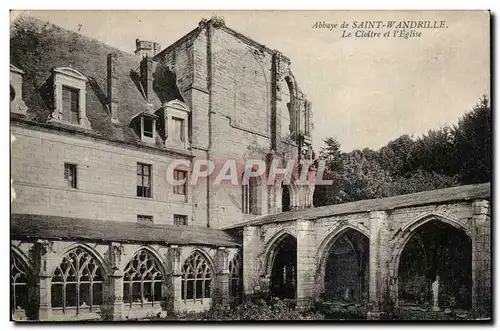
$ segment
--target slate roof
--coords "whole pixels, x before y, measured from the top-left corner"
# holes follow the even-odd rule
[[[491,183],[482,183],[484,184],[467,185],[403,195],[389,197],[385,198],[364,200],[346,203],[292,211],[271,215],[263,216],[224,228],[225,229],[232,229],[252,225],[260,225],[269,223],[282,222],[299,219],[308,220],[313,220],[338,215],[359,213],[373,211],[389,210],[399,208],[430,204],[477,199],[489,199],[491,195]]]
[[[221,230],[191,226],[155,225],[147,226],[129,222],[120,222],[53,216],[25,214],[12,214],[11,219],[11,239],[17,240],[42,239],[65,240],[82,240],[94,242],[108,242],[155,243],[185,245],[189,244],[231,247],[241,246],[237,240]]]
[[[11,27],[10,46],[10,62],[24,71],[23,86],[23,98],[28,108],[27,121],[33,123],[46,123],[52,111],[48,94],[51,88],[50,84],[51,70],[56,67],[72,67],[83,73],[89,80],[87,84],[87,117],[91,124],[92,132],[86,132],[109,140],[125,142],[130,144],[141,145],[140,136],[136,133],[131,125],[132,118],[149,109],[155,111],[159,109],[163,103],[171,100],[161,100],[165,96],[156,89],[148,101],[144,96],[138,81],[141,57],[127,53],[95,40],[61,28],[52,24],[29,17],[19,21],[15,21]],[[107,57],[108,53],[117,53],[117,70],[118,116],[121,124],[116,125],[111,123],[110,114],[107,106],[108,102],[107,83]],[[158,139],[155,146],[164,149],[165,147],[157,134]],[[51,124],[49,126],[61,128],[61,125]],[[131,36],[131,46],[135,39]],[[153,76],[158,79],[158,71]],[[174,92],[167,95],[179,95]]]

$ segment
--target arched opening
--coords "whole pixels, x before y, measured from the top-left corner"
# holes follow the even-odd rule
[[[84,312],[93,311],[100,307],[103,297],[103,286],[105,274],[102,267],[94,256],[88,251],[81,247],[76,247],[65,254],[60,265],[56,267],[51,282],[52,308],[61,308],[64,314],[69,310],[76,311],[77,314]]]
[[[229,291],[230,297],[235,298],[239,297],[242,292],[242,281],[243,269],[242,260],[240,252],[238,252],[229,263],[230,280],[229,285]]]
[[[128,263],[125,269],[123,279],[123,299],[124,303],[131,306],[134,305],[139,305],[143,306],[148,305],[153,305],[161,302],[164,295],[162,295],[162,285],[164,277],[162,271],[159,261],[151,253],[144,249],[142,249],[134,255],[134,257]]]
[[[465,232],[439,220],[430,220],[416,229],[404,247],[399,261],[398,276],[398,302],[400,307],[409,306],[422,306],[434,309],[448,308],[453,309],[470,309],[472,305],[472,243],[469,237]]]
[[[354,229],[348,228],[333,238],[333,240],[324,261],[324,297],[326,301],[335,302],[362,303],[366,303],[368,298],[369,280],[369,239],[362,233]]]
[[[198,299],[211,299],[212,270],[206,257],[198,251],[194,251],[187,259],[183,265],[182,270],[181,296],[183,300],[191,300],[195,301]]]
[[[297,269],[297,243],[296,238],[288,234],[284,234],[277,242],[271,256],[271,261],[272,265],[270,283],[270,293],[273,297],[284,298],[296,298],[296,289],[297,277],[296,273]]]
[[[248,214],[252,214],[257,215],[259,214],[258,189],[259,188],[257,179],[254,177],[250,177],[247,181],[243,180],[242,189],[242,209],[243,213]]]
[[[290,186],[288,185],[282,185],[282,212],[289,211],[290,209],[291,200],[290,195]]]
[[[11,308],[12,312],[23,310],[26,310],[28,307],[28,295],[29,271],[28,267],[16,253],[11,252]]]

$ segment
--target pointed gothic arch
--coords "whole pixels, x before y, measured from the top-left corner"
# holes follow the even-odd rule
[[[420,215],[409,222],[398,230],[393,237],[392,258],[390,264],[390,273],[392,277],[392,285],[391,292],[392,298],[397,306],[408,304],[433,304],[433,292],[432,287],[434,282],[438,282],[439,286],[438,305],[457,305],[465,309],[470,309],[472,305],[473,278],[472,233],[456,219],[442,213],[432,212]]]
[[[69,310],[76,310],[77,316],[82,309],[93,311],[99,308],[103,302],[103,287],[106,283],[107,279],[107,274],[103,264],[99,260],[97,254],[82,244],[70,245],[64,252],[60,264],[57,265],[52,273],[51,284],[52,308],[61,308],[64,314]]]
[[[166,276],[165,270],[158,254],[153,250],[148,247],[141,247],[136,251],[131,259],[127,264],[124,270],[123,277],[123,299],[124,303],[131,306],[136,305],[144,306],[153,305],[162,301],[165,295],[163,286]]]
[[[283,298],[296,298],[297,274],[297,241],[296,236],[286,229],[283,229],[275,234],[269,242],[267,249],[265,251],[265,268],[266,276],[270,276],[270,287],[269,289],[272,296]]]
[[[317,268],[316,281],[317,286],[316,291],[318,295],[322,294],[329,300],[352,300],[358,302],[364,301],[368,297],[369,249],[369,234],[367,230],[357,224],[342,224],[325,236],[318,248]]]
[[[11,247],[10,259],[11,267],[10,265],[11,285],[11,311],[22,310],[26,310],[28,305],[28,293],[32,269],[25,255],[15,247]]]
[[[215,279],[214,271],[215,272],[213,263],[206,253],[199,249],[194,249],[189,255],[184,262],[181,269],[182,274],[181,287],[181,296],[182,300],[187,301],[191,300],[195,302],[198,300],[211,299],[212,295],[212,286]]]
[[[236,297],[241,291],[242,287],[243,275],[242,252],[238,251],[233,257],[229,263],[229,295],[232,297]]]

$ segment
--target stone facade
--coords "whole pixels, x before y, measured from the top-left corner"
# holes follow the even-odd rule
[[[122,222],[137,222],[137,215],[151,215],[156,224],[173,224],[174,213],[187,216],[189,225],[205,226],[205,218],[197,218],[194,212],[194,199],[196,187],[188,188],[186,196],[175,194],[164,178],[170,162],[175,159],[191,159],[190,153],[180,154],[167,154],[153,149],[146,150],[81,136],[17,125],[12,127],[12,134],[15,140],[12,144],[12,175],[16,197],[12,205],[13,213],[37,214],[107,220]],[[152,198],[138,197],[136,193],[136,167],[138,162],[152,165],[153,176],[152,187]],[[78,164],[78,188],[67,188],[64,179],[64,163]]]

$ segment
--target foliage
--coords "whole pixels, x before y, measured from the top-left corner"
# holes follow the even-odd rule
[[[418,138],[408,135],[402,135],[376,151],[367,148],[342,154],[339,142],[333,137],[324,140],[324,146],[320,151],[320,159],[327,161],[324,178],[333,180],[334,184],[330,186],[316,186],[313,203],[318,206],[368,199],[379,198],[468,184],[481,183],[491,181],[491,112],[488,99],[483,96],[478,104],[468,113],[459,119],[458,124],[452,127],[446,126],[442,128],[430,130],[424,135]]]
[[[366,308],[367,307],[353,304],[346,307],[345,308],[331,305],[327,303],[320,299],[317,299],[314,304],[313,310],[323,315],[326,320],[366,320],[366,315],[367,313]]]
[[[45,57],[52,52],[54,45],[51,41],[53,31],[53,27],[48,23],[41,23],[28,16],[19,16],[12,24],[10,36],[10,54],[11,62],[25,71],[28,80],[33,80],[42,79],[37,75],[44,75],[38,71],[42,64],[47,61]]]
[[[492,126],[491,109],[487,97],[483,96],[478,105],[476,105],[472,111],[466,114],[459,120],[458,124],[454,129],[456,152],[456,163],[462,182],[465,184],[484,182],[490,181],[492,177],[492,147],[491,143],[492,135]]]
[[[296,308],[294,300],[282,300],[275,298],[268,300],[261,298],[245,298],[242,302],[234,305],[227,305],[215,304],[207,311],[199,313],[177,313],[169,316],[168,319],[183,320],[200,320],[227,321],[250,320],[320,320],[324,318],[322,314],[314,312],[310,310],[301,310]]]

